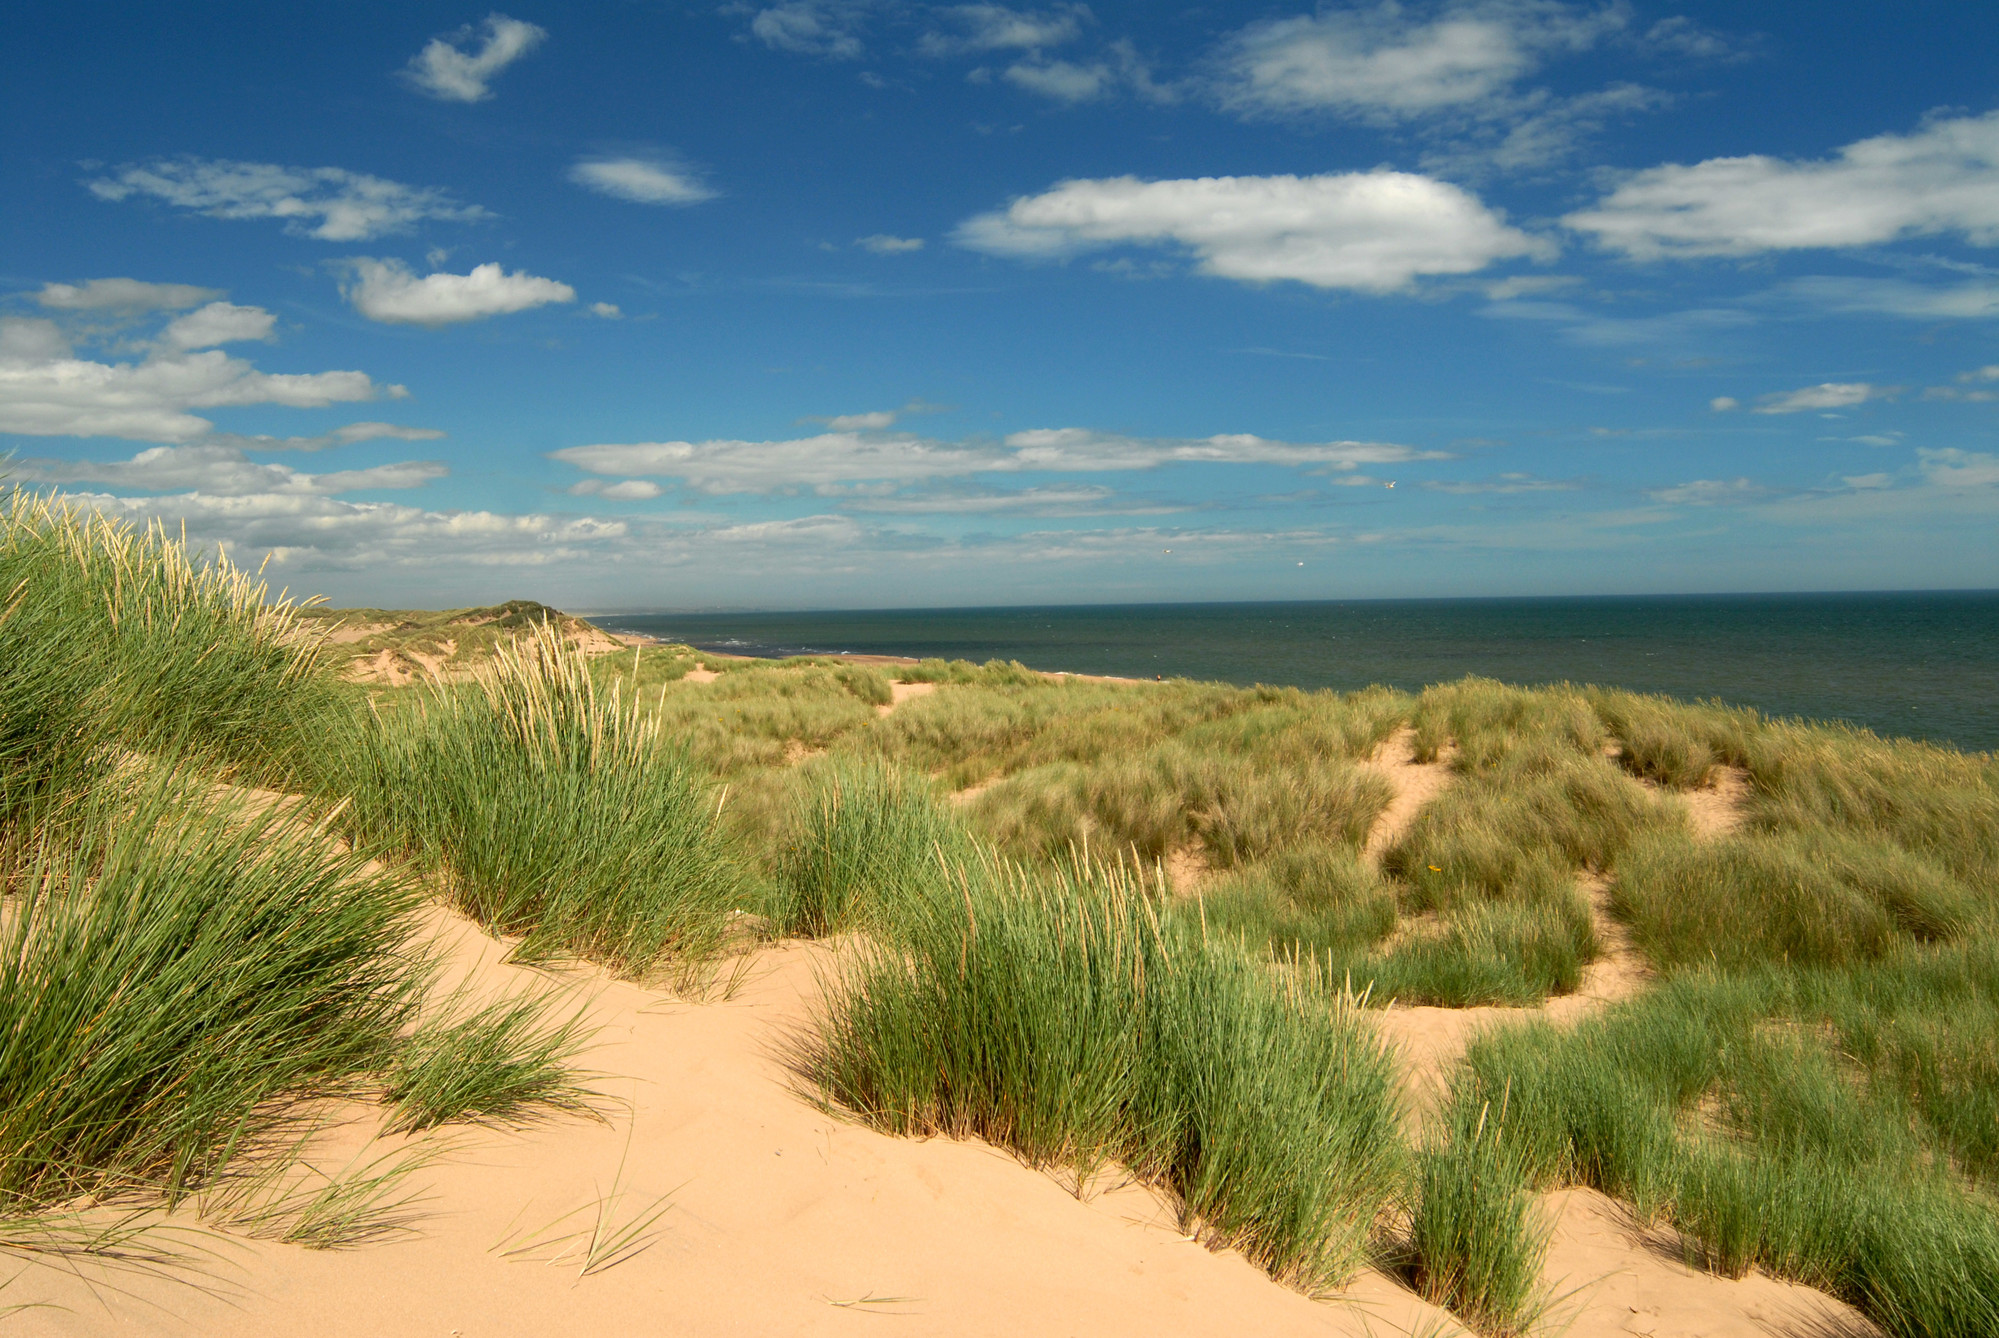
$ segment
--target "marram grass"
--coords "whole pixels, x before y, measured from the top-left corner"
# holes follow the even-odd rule
[[[413,706],[367,720],[350,748],[354,823],[398,847],[441,882],[458,908],[498,933],[520,937],[516,955],[526,960],[586,956],[627,977],[666,976],[687,989],[700,985],[702,968],[722,950],[726,920],[748,897],[743,869],[729,850],[717,820],[726,793],[711,787],[689,759],[659,738],[657,720],[621,695],[618,683],[600,692],[585,657],[544,626],[498,654],[471,685],[441,685]]]
[[[896,926],[827,978],[820,1018],[800,1057],[801,1071],[831,1100],[892,1133],[984,1137],[1036,1165],[1069,1167],[1081,1178],[1119,1163],[1177,1196],[1187,1223],[1239,1248],[1275,1277],[1313,1291],[1338,1286],[1364,1261],[1375,1225],[1399,1180],[1402,1156],[1388,1059],[1356,1007],[1311,982],[1284,983],[1232,944],[1173,933],[1156,916],[1156,890],[1128,868],[1078,865],[1040,874],[991,858],[936,867],[926,894],[897,908]]]

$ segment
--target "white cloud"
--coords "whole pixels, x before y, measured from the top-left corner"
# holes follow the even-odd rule
[[[914,515],[1022,515],[1033,516],[1156,515],[1190,511],[1191,506],[1120,498],[1109,488],[1090,485],[1061,485],[1008,490],[977,487],[963,487],[880,497],[862,497],[846,501],[845,510],[863,513]]]
[[[1849,144],[1828,159],[1793,161],[1761,155],[1710,159],[1693,165],[1669,164],[1635,173],[1593,207],[1566,216],[1565,224],[1595,234],[1603,245],[1637,258],[1739,256],[1774,250],[1866,246],[1906,237],[1957,234],[1976,245],[1999,245],[1999,111],[1980,116],[1935,119],[1910,135],[1887,134]]]
[[[287,466],[252,462],[239,447],[209,440],[188,445],[150,447],[128,460],[105,462],[40,459],[18,459],[9,468],[22,481],[60,484],[91,483],[153,491],[187,490],[221,498],[255,495],[325,495],[364,490],[413,488],[448,474],[448,467],[437,461],[408,461],[362,469],[309,474]]]
[[[1919,467],[1927,482],[1935,486],[1956,489],[1999,487],[1999,455],[1952,449],[1918,449]]]
[[[221,219],[285,219],[287,232],[329,241],[355,241],[406,231],[425,220],[469,221],[490,217],[481,207],[462,205],[441,189],[413,187],[382,178],[331,167],[307,169],[276,165],[189,157],[120,168],[112,175],[86,183],[102,199],[118,201],[139,195]]]
[[[1512,301],[1492,303],[1478,313],[1487,318],[1549,322],[1558,326],[1564,338],[1578,344],[1597,347],[1701,344],[1721,333],[1755,324],[1757,317],[1735,308],[1698,308],[1643,317],[1619,317],[1567,303],[1547,301]]]
[[[341,426],[329,432],[312,436],[279,437],[263,434],[248,435],[229,433],[217,433],[203,438],[203,442],[233,446],[241,450],[314,452],[335,447],[382,439],[417,441],[443,439],[447,434],[439,430],[410,427],[375,421],[362,421]]]
[[[1449,458],[1448,454],[1387,443],[1347,441],[1295,444],[1243,434],[1225,434],[1203,439],[1142,439],[1075,428],[1030,430],[1011,434],[999,442],[944,442],[909,434],[840,427],[809,438],[780,441],[709,440],[590,445],[555,450],[551,457],[603,476],[673,478],[702,491],[719,494],[816,490],[827,493],[858,482],[912,483],[985,474],[1033,472],[1083,473],[1148,470],[1170,464],[1261,464],[1347,473],[1365,464]]]
[[[1653,501],[1669,505],[1694,505],[1703,506],[1739,504],[1761,500],[1768,495],[1769,490],[1747,478],[1739,477],[1732,480],[1697,480],[1677,486],[1652,490],[1647,494]]]
[[[923,55],[941,56],[1009,49],[1038,49],[1065,44],[1080,35],[1081,22],[1091,17],[1087,5],[1063,5],[1047,11],[1017,10],[994,3],[951,5],[938,11],[938,15],[953,31],[932,30],[922,36],[917,47]]]
[[[627,524],[585,516],[509,515],[483,511],[430,511],[393,503],[357,503],[310,493],[266,493],[226,496],[196,493],[130,498],[91,493],[68,493],[68,501],[141,524],[156,519],[174,527],[185,521],[191,542],[255,556],[270,554],[280,566],[291,564],[327,569],[375,569],[405,567],[429,574],[442,562],[487,566],[531,567],[570,564],[601,556],[629,535]]]
[[[623,318],[623,313],[616,304],[600,301],[590,304],[588,311],[593,315],[603,319],[612,320],[618,320]]]
[[[1851,489],[1866,490],[1885,489],[1893,486],[1894,480],[1893,476],[1887,473],[1878,472],[1862,475],[1844,476],[1841,481]]]
[[[570,180],[596,192],[632,202],[674,206],[685,206],[717,198],[718,193],[691,170],[665,158],[626,157],[582,159],[569,170]]]
[[[404,74],[409,83],[436,99],[472,103],[490,98],[489,82],[508,66],[529,53],[547,37],[546,31],[534,24],[516,20],[496,12],[487,17],[481,29],[463,28],[450,39],[434,38],[412,59]],[[476,53],[461,50],[457,43],[468,42],[483,31],[483,43]]]
[[[925,244],[924,238],[903,238],[887,234],[876,234],[856,239],[856,244],[873,253],[886,255],[912,252],[922,249]]]
[[[898,416],[895,411],[870,411],[856,414],[839,415],[824,419],[808,420],[822,422],[832,432],[882,430],[893,426]]]
[[[1154,81],[1149,67],[1129,40],[1121,39],[1108,45],[1107,57],[1086,64],[1037,56],[1014,63],[1002,73],[1007,81],[1028,92],[1071,106],[1102,99],[1127,88],[1145,100],[1164,104],[1178,100],[1180,88]]]
[[[1109,66],[1101,62],[1086,66],[1067,61],[1023,62],[1012,65],[1004,73],[1003,77],[1022,89],[1060,102],[1075,104],[1094,100],[1102,96],[1115,77]]]
[[[1895,392],[1890,388],[1878,387],[1869,383],[1843,383],[1827,382],[1793,391],[1764,396],[1752,411],[1761,414],[1782,414],[1850,408]]]
[[[598,496],[613,500],[648,500],[660,496],[664,490],[658,483],[642,479],[628,479],[613,483],[606,483],[603,479],[594,477],[582,480],[570,487],[569,494],[581,496]]]
[[[1988,382],[1999,381],[1999,364],[1992,364],[1960,374],[1957,379],[1961,382]]]
[[[1453,138],[1443,146],[1423,154],[1424,169],[1462,181],[1475,181],[1500,173],[1521,173],[1546,168],[1574,155],[1588,138],[1602,131],[1611,120],[1664,109],[1675,99],[1661,90],[1627,82],[1570,97],[1536,96],[1510,100],[1488,107],[1468,124],[1460,118],[1441,127]]]
[[[223,343],[270,340],[277,320],[271,312],[256,306],[241,306],[224,301],[216,301],[178,318],[167,325],[161,335],[162,342],[169,347],[185,351],[212,347]]]
[[[1580,485],[1571,481],[1543,479],[1525,473],[1508,472],[1491,479],[1475,481],[1423,481],[1420,486],[1426,489],[1452,495],[1509,494],[1576,490]]]
[[[1411,174],[1380,170],[1317,176],[1227,177],[1145,182],[1133,177],[1067,181],[1040,195],[1018,198],[1006,210],[973,217],[960,226],[954,237],[960,245],[999,256],[1054,257],[1120,243],[1183,245],[1193,251],[1205,273],[1252,282],[1292,280],[1317,286],[1383,293],[1408,288],[1419,276],[1470,273],[1506,257],[1551,255],[1552,245],[1512,228],[1470,193],[1447,183]]]
[[[842,0],[791,0],[759,11],[752,20],[750,31],[770,48],[837,59],[852,59],[861,56],[865,47],[857,34],[866,5]]]
[[[193,285],[152,283],[128,278],[101,278],[85,281],[82,285],[48,282],[34,297],[43,308],[84,311],[114,311],[137,314],[158,310],[180,310],[224,297],[222,291]]]
[[[216,350],[189,352],[164,345],[140,362],[106,363],[76,357],[51,321],[0,317],[0,431],[34,435],[114,436],[141,440],[179,442],[203,436],[213,425],[190,409],[268,404],[305,408],[372,399],[386,392],[358,370],[287,374],[263,373],[245,361]],[[387,387],[386,394],[402,394],[401,387]]]
[[[567,284],[517,271],[508,274],[497,262],[478,265],[465,275],[442,272],[418,277],[399,261],[358,257],[350,261],[353,279],[342,287],[343,294],[360,313],[376,321],[433,326],[482,319],[550,304],[573,302],[576,291]]]
[[[1990,319],[1999,316],[1999,283],[1980,281],[1938,285],[1922,284],[1898,279],[1833,276],[1808,276],[1788,281],[1773,291],[1773,297],[1795,301],[1821,310],[1845,314],[1875,314],[1925,320],[1948,319]]]
[[[1250,114],[1331,113],[1383,123],[1495,100],[1554,53],[1583,51],[1625,24],[1624,11],[1614,6],[1588,11],[1540,0],[1495,0],[1489,3],[1456,4],[1427,21],[1390,2],[1373,9],[1328,10],[1312,16],[1254,22],[1223,43],[1218,95],[1224,107]]]
[[[1740,408],[1740,402],[1737,398],[1729,396],[1719,396],[1711,399],[1709,405],[1710,409],[1715,412],[1730,412]]]

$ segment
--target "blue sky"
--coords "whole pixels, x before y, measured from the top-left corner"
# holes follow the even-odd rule
[[[529,595],[574,608],[844,607],[1149,600],[1999,586],[1999,9],[1989,5],[1323,4],[1013,6],[872,0],[536,5],[507,0],[504,13],[453,4],[14,6],[0,199],[0,469],[115,515],[163,522],[292,588],[347,603],[440,606]]]

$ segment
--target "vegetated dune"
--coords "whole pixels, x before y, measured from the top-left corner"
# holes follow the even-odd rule
[[[549,610],[461,624],[452,671],[344,689],[331,681],[338,654],[236,572],[191,568],[174,544],[16,497],[0,552],[0,848],[11,899],[0,923],[0,1080],[6,1083],[0,1248],[29,1264],[2,1298],[26,1332],[793,1332],[899,1322],[928,1333],[1519,1332],[1985,1334],[1999,1326],[1999,1229],[1993,1214],[1999,965],[1991,954],[1999,801],[1991,759],[1614,691],[1460,681],[1414,696],[1052,678],[1009,664],[732,661],[668,645],[602,650]]]

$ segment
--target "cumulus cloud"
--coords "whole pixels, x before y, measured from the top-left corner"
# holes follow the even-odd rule
[[[1082,23],[1090,18],[1088,7],[1080,4],[1062,5],[1046,11],[1019,10],[996,4],[983,3],[948,6],[935,13],[942,26],[924,33],[917,47],[923,55],[942,56],[1010,49],[1039,49],[1065,44],[1079,36]]]
[[[496,262],[475,266],[467,275],[440,272],[418,277],[399,261],[359,257],[350,261],[351,279],[341,287],[343,294],[359,313],[379,322],[435,326],[482,319],[576,299],[572,286],[519,271],[507,272]]]
[[[598,301],[590,304],[588,311],[593,315],[602,319],[613,320],[623,319],[623,312],[617,305],[609,302]]]
[[[1552,245],[1506,225],[1502,216],[1459,187],[1419,175],[1380,170],[1315,176],[1232,177],[1145,181],[1132,177],[1067,181],[1040,195],[1018,198],[1003,211],[974,216],[959,227],[953,238],[961,245],[997,256],[1058,257],[1121,243],[1182,246],[1192,251],[1204,273],[1251,282],[1291,280],[1316,286],[1382,293],[1408,288],[1420,276],[1471,273],[1504,258],[1552,255]]]
[[[183,351],[207,348],[231,342],[264,341],[272,338],[276,319],[272,313],[260,307],[236,305],[225,301],[215,301],[169,323],[162,332],[161,339],[165,345]]]
[[[141,196],[222,219],[284,219],[287,232],[329,241],[355,241],[408,231],[425,220],[471,221],[490,217],[481,207],[461,204],[441,189],[416,187],[335,167],[299,168],[267,164],[189,157],[121,167],[112,174],[86,183],[98,197],[115,202]]]
[[[1870,383],[1844,383],[1828,382],[1791,391],[1765,396],[1752,411],[1761,414],[1785,414],[1799,412],[1836,410],[1854,407],[1895,392],[1890,388],[1878,387]]]
[[[310,474],[284,465],[253,462],[240,447],[212,440],[181,446],[155,446],[123,461],[99,462],[27,458],[15,461],[9,468],[22,481],[60,484],[91,483],[151,491],[187,490],[221,498],[262,494],[327,496],[352,491],[414,488],[449,473],[440,461],[408,461],[361,469]]]
[[[478,29],[466,27],[449,38],[434,38],[413,58],[404,73],[407,80],[417,89],[436,99],[472,103],[491,97],[489,82],[508,66],[529,53],[547,37],[545,29],[495,12],[489,15]],[[478,51],[462,50],[459,44],[482,38]]]
[[[1776,250],[1858,247],[1918,236],[1957,235],[1977,245],[1999,244],[1999,111],[1980,116],[1934,119],[1909,135],[1886,134],[1849,144],[1827,159],[1795,161],[1760,155],[1709,159],[1693,165],[1670,164],[1634,173],[1592,207],[1566,216],[1568,226],[1595,234],[1602,245],[1640,259],[1747,255]]]
[[[1917,453],[1920,469],[1926,481],[1934,486],[1955,489],[1999,487],[1999,455],[1949,449],[1919,449]]]
[[[268,373],[218,350],[189,351],[163,339],[143,361],[108,363],[78,357],[52,321],[0,317],[0,432],[40,435],[108,436],[179,443],[207,434],[213,423],[189,411],[193,409],[268,404],[305,408],[372,399],[385,392],[364,372]],[[386,394],[404,393],[401,387],[387,387]]]
[[[1450,458],[1447,453],[1374,442],[1287,443],[1245,434],[1224,434],[1202,439],[1137,438],[1076,428],[1030,430],[1011,434],[1000,441],[940,441],[906,433],[880,433],[865,422],[805,438],[774,441],[717,440],[588,445],[557,450],[551,456],[599,476],[672,478],[701,491],[718,494],[815,490],[828,493],[859,482],[913,483],[986,474],[1034,472],[1079,473],[1148,470],[1171,464],[1265,464],[1345,473],[1366,464]],[[848,423],[888,416],[850,416]]]
[[[856,244],[871,252],[882,255],[907,253],[922,249],[926,243],[923,238],[904,238],[886,234],[875,234],[856,239]]]
[[[134,315],[157,311],[186,309],[224,297],[223,291],[193,285],[155,283],[126,278],[97,278],[79,284],[47,283],[34,297],[43,308],[76,311],[108,311]]]
[[[637,203],[677,206],[691,205],[716,198],[719,193],[707,184],[693,171],[668,159],[631,156],[581,159],[569,171],[570,181],[599,193]]]
[[[851,0],[791,0],[759,10],[751,21],[751,33],[772,49],[836,59],[855,59],[865,51],[859,33],[866,6]]]
[[[1312,16],[1260,21],[1240,30],[1223,44],[1217,96],[1225,107],[1248,114],[1327,112],[1382,124],[1493,100],[1556,53],[1584,51],[1625,24],[1624,10],[1614,6],[1588,10],[1537,0],[1498,0],[1492,3],[1456,4],[1427,20],[1391,2],[1372,9],[1328,10]]]

